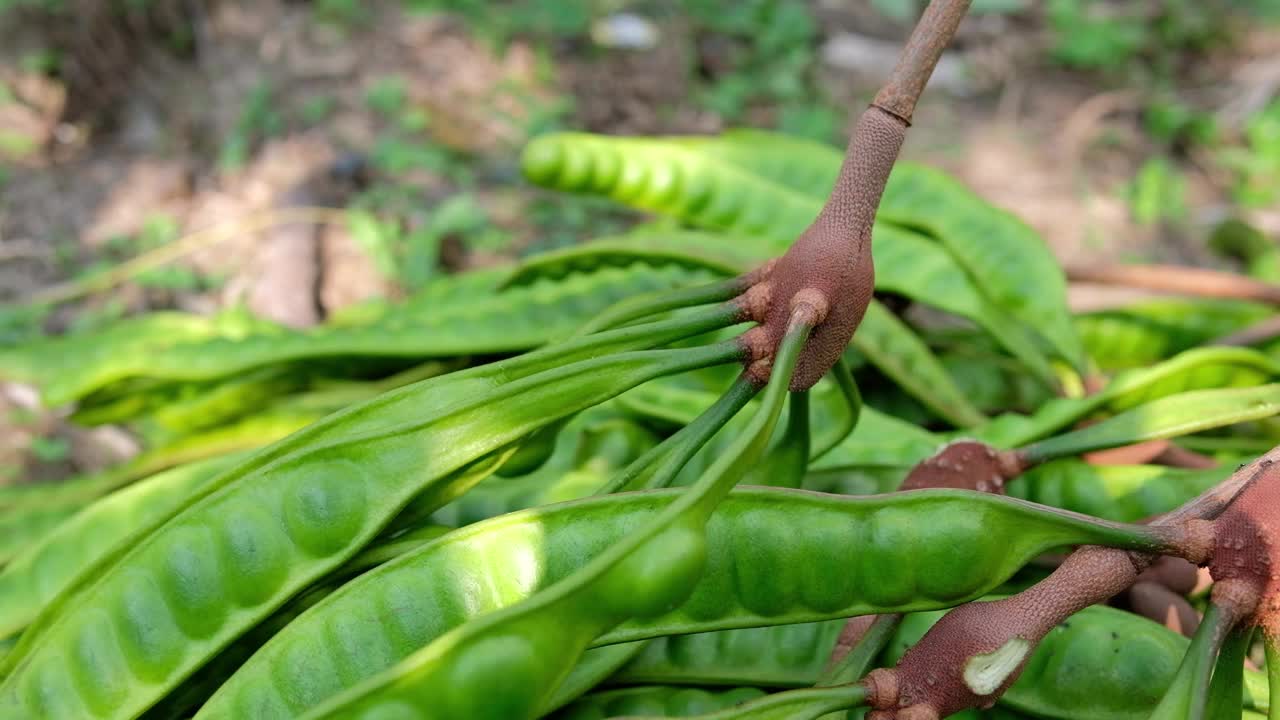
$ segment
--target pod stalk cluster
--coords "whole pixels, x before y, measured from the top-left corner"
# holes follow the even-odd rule
[[[916,26],[891,76],[870,107],[863,112],[855,127],[836,183],[819,215],[766,274],[765,289],[752,288],[747,307],[764,332],[751,340],[766,352],[775,351],[786,332],[794,302],[801,301],[823,310],[790,384],[791,391],[808,390],[837,363],[862,319],[874,292],[874,267],[871,249],[872,226],[887,180],[898,156],[918,100],[944,48],[948,45],[970,4],[969,0],[933,0]],[[751,375],[759,377],[768,369],[759,353],[748,366]]]
[[[1049,577],[1020,593],[1001,600],[963,604],[949,612],[891,669],[875,669],[864,680],[872,710],[867,720],[915,720],[945,717],[965,709],[990,707],[1017,678],[1032,650],[1056,625],[1087,606],[1102,602],[1134,585],[1157,559],[1154,555],[1088,545],[1071,554]],[[1199,565],[1208,564],[1216,582],[1211,599],[1217,634],[1224,635],[1233,628],[1259,626],[1266,637],[1275,637],[1280,627],[1280,575],[1276,538],[1280,537],[1280,451],[1278,447],[1194,500],[1150,523],[1158,537],[1178,554]]]

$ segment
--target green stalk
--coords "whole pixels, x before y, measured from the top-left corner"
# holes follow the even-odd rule
[[[680,469],[731,419],[757,394],[758,388],[741,376],[716,402],[693,421],[634,461],[596,492],[598,496],[642,488],[649,489],[668,486]]]
[[[1253,631],[1252,627],[1237,627],[1228,636],[1219,654],[1212,673],[1205,716],[1207,720],[1239,720],[1243,710],[1243,689],[1244,662],[1252,641]]]
[[[1280,637],[1263,630],[1266,666],[1269,690],[1269,699],[1268,720],[1280,720]]]
[[[1210,681],[1216,658],[1231,628],[1232,620],[1218,605],[1210,604],[1169,688],[1148,720],[1205,720],[1209,694]]]
[[[819,441],[816,437],[814,450],[810,457],[810,463],[815,461],[839,445],[855,429],[861,413],[862,399],[847,360],[842,356],[833,369],[831,373],[849,409],[849,414],[829,433],[824,433]]]
[[[786,426],[757,466],[749,470],[741,483],[746,484],[799,488],[807,469],[811,443],[809,401],[809,391],[791,392]]]
[[[842,686],[806,688],[772,694],[722,710],[688,717],[688,720],[814,720],[830,713],[862,707],[866,702],[867,689],[861,684],[840,685]],[[625,720],[660,720],[656,717],[628,716]]]
[[[744,289],[741,277],[729,280],[672,291],[664,290],[626,298],[607,308],[577,330],[574,336],[583,336],[622,326],[630,322],[668,311],[716,302],[725,302],[739,296]]]
[[[687,598],[705,563],[705,528],[716,506],[763,453],[777,421],[800,352],[810,329],[793,321],[778,350],[763,402],[745,430],[694,485],[654,518],[562,580],[522,602],[484,616],[448,632],[394,666],[311,709],[305,718],[361,717],[405,702],[422,703],[439,701],[423,694],[444,686],[459,697],[467,697],[469,683],[490,683],[492,677],[458,674],[457,668],[481,661],[488,648],[511,643],[510,638],[524,637],[531,643],[519,647],[537,648],[537,666],[527,665],[530,681],[501,698],[507,717],[533,717],[554,689],[562,683],[593,640],[636,614],[650,612],[648,603],[677,604]],[[648,586],[643,594],[625,593],[610,597],[617,583],[634,584],[631,577]],[[666,464],[675,466],[681,458],[670,457]],[[485,666],[497,670],[502,664]]]
[[[667,511],[672,517],[684,515],[698,517],[704,524],[718,504],[760,458],[780,415],[784,399],[787,395],[791,377],[811,328],[793,323],[779,344],[770,377],[759,410],[738,438],[690,489]]]
[[[1158,399],[1081,429],[1024,446],[1016,452],[1029,463],[1037,464],[1060,457],[1069,456],[1151,440],[1176,437],[1243,422],[1262,419],[1280,413],[1280,383],[1254,387],[1193,391]]]
[[[850,652],[822,673],[815,685],[821,687],[833,686],[857,681],[866,675],[889,642],[902,622],[903,614],[894,614],[878,615]]]

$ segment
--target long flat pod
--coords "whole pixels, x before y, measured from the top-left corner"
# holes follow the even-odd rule
[[[445,503],[480,478],[467,467],[555,420],[604,401],[631,386],[657,376],[735,359],[739,353],[734,345],[709,348],[626,353],[578,363],[481,390],[419,421],[421,408],[395,429],[363,433],[279,458],[253,473],[232,475],[138,543],[118,561],[61,603],[15,651],[16,660],[0,691],[0,711],[20,717],[135,717],[219,650],[306,585],[352,556],[414,496],[429,493]]]
[[[1090,312],[1075,316],[1073,322],[1089,355],[1102,370],[1110,372],[1127,368],[1144,367],[1176,353],[1192,348],[1260,321],[1274,313],[1274,308],[1261,303],[1203,298],[1160,298],[1123,307]]]
[[[766,691],[754,687],[708,688],[652,685],[610,690],[591,693],[549,717],[549,720],[597,720],[635,714],[656,715],[663,717],[685,717],[729,707],[764,696]]]
[[[186,336],[152,332],[158,338],[150,344],[139,343],[125,327],[108,335],[52,341],[49,355],[75,358],[75,363],[61,358],[44,366],[18,349],[10,359],[0,352],[0,372],[8,361],[32,370],[47,405],[58,406],[112,384],[140,377],[174,380],[204,380],[224,377],[259,367],[304,359],[360,356],[418,358],[529,350],[572,331],[574,327],[613,303],[638,293],[679,287],[712,279],[713,275],[676,266],[643,268],[643,273],[627,268],[602,268],[598,271],[496,293],[497,286],[509,269],[484,270],[443,277],[404,304],[368,318],[301,331],[268,325],[230,331],[215,329]]]
[[[0,572],[0,637],[8,636],[23,628],[35,616],[39,609],[65,588],[82,569],[90,566],[138,528],[148,526],[154,518],[167,516],[202,485],[233,464],[243,459],[243,455],[228,455],[178,467],[159,474],[110,495],[90,505],[55,529],[41,541],[31,546]]]
[[[984,442],[1003,447],[1024,445],[1066,428],[1098,411],[1120,411],[1187,391],[1221,389],[1237,385],[1255,386],[1275,375],[1278,363],[1255,351],[1244,348],[1208,347],[1189,350],[1155,365],[1119,373],[1100,392],[1081,398],[1058,398],[1047,402],[1031,416],[1006,414],[975,430],[974,434]]]
[[[414,427],[415,420],[419,426],[426,407],[437,415],[480,394],[540,372],[605,354],[653,346],[727,325],[737,315],[731,307],[699,316],[627,328],[586,338],[490,364],[404,386],[334,413],[259,451],[244,462],[204,486],[187,504],[194,504],[205,495],[257,473],[279,459],[305,451],[312,451],[339,440],[359,442],[360,437]],[[108,557],[81,573],[74,586],[45,607],[17,648],[0,662],[0,670],[6,673],[23,658],[43,625],[51,623],[61,614],[63,605],[113,566],[120,558]]]
[[[660,637],[648,642],[637,655],[610,677],[610,684],[627,685],[650,685],[747,686],[767,688],[794,688],[814,685],[828,662],[845,620],[835,620],[746,628]]]
[[[1226,479],[1236,468],[1229,464],[1203,469],[1174,468],[1155,465],[1117,465],[1097,466],[1075,458],[1062,458],[1031,469],[1008,484],[1005,489],[1009,495],[1102,518],[1124,522],[1138,522],[1172,510]]]
[[[270,411],[229,425],[190,436],[144,451],[125,463],[94,473],[82,475],[55,483],[22,484],[0,487],[0,512],[14,512],[57,504],[77,504],[82,507],[96,499],[130,483],[180,465],[224,454],[257,449],[279,440],[319,419],[316,413]]]
[[[1154,439],[1176,437],[1238,423],[1270,417],[1280,412],[1280,382],[1254,387],[1191,391],[1154,400],[1092,425],[1022,447],[1018,452],[1024,457],[1034,461],[1045,460]]]
[[[948,607],[988,593],[1039,552],[1064,544],[1114,540],[1113,532],[1074,516],[1050,515],[1017,500],[957,491],[922,491],[870,497],[843,497],[795,490],[751,487],[736,489],[712,516],[708,530],[706,574],[680,608],[651,619],[627,623],[598,641],[602,644],[721,629],[814,621],[864,614]],[[354,580],[300,616],[247,661],[198,714],[198,718],[291,717],[378,672],[467,620],[514,604],[565,577],[657,515],[679,497],[681,490],[658,490],[599,497],[505,515],[464,528]]]
[[[525,174],[533,182],[563,190],[600,194],[634,207],[667,214],[695,226],[724,231],[742,238],[742,244],[766,255],[778,252],[810,224],[836,180],[842,155],[833,147],[775,133],[739,130],[720,137],[623,137],[560,132],[539,137],[526,147],[522,161]],[[893,206],[880,213],[891,222],[878,222],[874,234],[877,288],[902,293],[918,301],[969,318],[987,330],[1046,383],[1054,382],[1036,335],[1041,332],[1069,358],[1081,356],[1067,313],[1064,281],[1044,243],[1034,232],[1003,212],[989,206],[944,176],[922,183],[920,175],[928,171],[901,162],[890,176],[883,201]],[[982,253],[981,242],[991,243],[1009,266],[1030,268],[1033,276],[1014,284],[1019,294],[1013,300],[984,286],[971,271],[970,255]],[[947,233],[941,245],[906,229],[903,225],[926,227],[933,233]],[[912,206],[911,201],[922,186],[939,202]],[[937,206],[949,209],[946,217],[937,218]]]

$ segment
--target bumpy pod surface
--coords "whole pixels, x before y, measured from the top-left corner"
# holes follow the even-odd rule
[[[55,529],[45,538],[17,557],[0,572],[0,636],[6,636],[22,628],[35,616],[39,609],[72,583],[78,575],[116,547],[117,543],[139,529],[167,516],[201,486],[242,458],[242,455],[231,455],[182,466],[162,473],[112,494],[91,505]]]
[[[610,678],[611,683],[632,685],[663,684],[731,686],[740,685],[770,688],[788,688],[814,685],[825,666],[845,621],[839,619],[812,623],[801,623],[659,637],[646,643],[644,649]]]
[[[537,354],[391,393],[295,436],[303,448],[292,454],[275,447],[219,478],[165,524],[142,539],[90,581],[51,607],[6,662],[12,670],[0,686],[0,711],[22,717],[130,717],[147,708],[250,626],[266,617],[294,593],[349,558],[381,530],[414,495],[430,494],[443,504],[483,476],[482,466],[507,446],[561,416],[595,405],[634,385],[662,374],[709,364],[670,364],[672,358],[703,354],[702,349],[618,354],[587,362],[587,373],[566,367],[518,379],[517,368],[539,363]],[[436,415],[423,421],[421,407],[411,409],[410,422],[387,408],[437,394]],[[564,384],[565,372],[578,381]],[[316,442],[328,432],[330,444]]]
[[[1078,519],[1048,518],[1032,507],[1000,497],[955,491],[931,491],[870,497],[843,497],[786,489],[742,488],[733,492],[712,517],[708,529],[706,566],[689,599],[674,610],[625,623],[596,641],[603,644],[719,629],[832,619],[850,615],[947,607],[979,596],[1002,582],[1037,553],[1062,544],[1101,541],[1110,534]],[[464,528],[356,579],[310,609],[273,638],[224,685],[199,714],[200,718],[291,717],[383,670],[459,624],[517,603],[562,579],[654,517],[681,495],[679,490],[661,490],[606,496],[510,514]]]

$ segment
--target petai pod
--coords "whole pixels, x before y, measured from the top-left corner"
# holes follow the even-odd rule
[[[43,507],[33,507],[14,512],[8,512],[0,517],[0,566],[4,565],[32,544],[40,541],[55,529],[77,513],[83,505],[79,503],[62,503]]]
[[[580,133],[555,133],[538,137],[526,145],[521,158],[523,173],[532,182],[559,190],[602,195],[631,206],[682,218],[698,227],[776,239],[780,249],[813,221],[822,205],[822,198],[799,192],[719,158],[658,138],[610,137]]]
[[[887,222],[925,230],[947,248],[960,264],[995,303],[1047,340],[1058,356],[1081,373],[1085,365],[1084,351],[1067,307],[1065,275],[1047,246],[1037,233],[1014,215],[984,203],[957,181],[934,169],[904,163],[896,166],[885,189],[877,217]],[[990,268],[1018,268],[1017,272],[990,272]]]
[[[110,552],[139,527],[145,527],[166,516],[183,503],[205,483],[244,458],[244,454],[232,454],[185,465],[166,471],[111,494],[88,506],[20,554],[0,572],[0,637],[11,635],[26,626],[42,607],[73,582],[79,573]]]
[[[1260,321],[1273,314],[1273,309],[1264,304],[1239,301],[1201,298],[1197,299],[1163,299],[1144,302],[1120,308],[1095,311],[1077,316],[1074,323],[1091,358],[1105,371],[1143,367],[1175,354],[1195,347]]]
[[[138,480],[180,465],[226,454],[255,449],[280,439],[319,419],[315,413],[268,413],[248,418],[230,425],[186,437],[165,445],[147,450],[122,464],[94,473],[79,476],[55,483],[24,484],[0,487],[0,512],[13,513],[57,505],[82,508],[98,498]]]
[[[707,557],[707,524],[713,512],[747,470],[759,461],[784,404],[787,387],[776,381],[790,379],[816,314],[810,304],[799,304],[774,357],[762,403],[745,432],[701,478],[670,505],[562,579],[524,599],[454,628],[385,669],[306,712],[311,717],[345,717],[384,713],[466,717],[533,718],[572,671],[595,638],[629,618],[650,617],[680,603],[700,577]],[[625,487],[636,481],[663,487],[715,430],[740,410],[763,387],[746,372],[707,413],[621,473],[616,481]],[[505,691],[494,695],[496,681]]]
[[[1235,466],[1225,465],[1204,469],[1189,469],[1150,465],[1130,465],[1098,466],[1074,458],[1062,458],[1034,468],[1006,484],[1006,491],[1010,496],[1023,498],[1034,502],[1121,522],[1139,522],[1174,509],[1196,497],[1224,480],[1235,470]]]
[[[629,622],[597,641],[602,644],[721,629],[825,620],[859,614],[948,607],[988,593],[1038,553],[1064,544],[1113,541],[1112,533],[1076,518],[1044,517],[1043,511],[1008,498],[958,491],[921,491],[869,497],[841,497],[788,489],[742,488],[733,492],[709,521],[706,572],[682,606],[654,618]],[[524,599],[560,580],[658,514],[680,496],[681,490],[658,490],[598,497],[518,512],[471,525],[355,579],[319,603],[277,634],[227,682],[201,711],[200,718],[291,717],[378,672],[456,626]],[[287,671],[305,666],[304,679]]]
[[[564,249],[538,254],[522,262],[503,283],[502,289],[526,286],[540,280],[560,281],[574,273],[594,272],[602,267],[614,266],[628,268],[639,265],[652,267],[671,266],[690,269],[692,274],[702,272],[729,277],[739,275],[769,258],[768,253],[752,253],[748,255],[716,236],[708,236],[718,242],[719,246],[706,247],[709,243],[699,242],[691,246],[669,241],[663,242],[657,238],[637,235],[633,237],[623,236],[616,239],[601,239]]]
[[[0,687],[0,711],[34,718],[67,716],[130,717],[145,709],[219,650],[312,581],[341,564],[384,527],[411,498],[426,492],[442,503],[463,492],[498,462],[506,449],[543,426],[608,399],[630,386],[661,375],[737,359],[735,346],[623,353],[562,365],[576,354],[591,356],[609,348],[646,345],[713,329],[731,320],[734,314],[718,311],[718,316],[619,330],[498,363],[412,385],[340,413],[260,453],[205,487],[187,506],[85,582],[47,607],[7,660],[10,671]],[[86,661],[66,663],[61,658],[78,648]],[[559,367],[537,373],[543,363]]]
[[[517,477],[491,476],[460,497],[430,514],[430,522],[459,527],[517,510],[582,498],[594,493],[609,480],[612,475],[657,443],[653,436],[642,428],[622,418],[592,419],[590,410],[569,424],[557,438],[555,450],[545,465],[530,473]],[[412,502],[405,514],[415,514]]]
[[[837,619],[819,622],[788,624],[659,637],[648,642],[642,651],[610,677],[610,684],[633,685],[663,684],[706,686],[734,686],[743,685],[766,688],[804,687],[815,683],[827,662],[845,621]]]
[[[34,380],[42,389],[46,404],[60,405],[117,382],[140,377],[174,380],[205,380],[225,377],[263,366],[318,358],[355,357],[437,358],[471,354],[489,354],[527,350],[573,332],[577,326],[611,304],[633,295],[695,284],[713,279],[714,275],[682,267],[641,265],[637,267],[604,267],[592,273],[575,273],[557,281],[543,281],[497,293],[497,286],[509,270],[482,271],[442,277],[403,304],[361,323],[335,324],[301,332],[275,327],[268,332],[206,333],[191,340],[168,341],[149,351],[99,352],[92,339],[68,340],[62,351],[74,354],[83,361],[70,367],[63,363],[52,365]],[[81,347],[86,345],[95,351],[85,360]]]
[[[765,696],[765,691],[754,687],[720,688],[719,689],[655,685],[599,691],[589,694],[550,716],[547,720],[604,720],[626,715],[642,715],[664,717],[688,717],[729,707]]]

